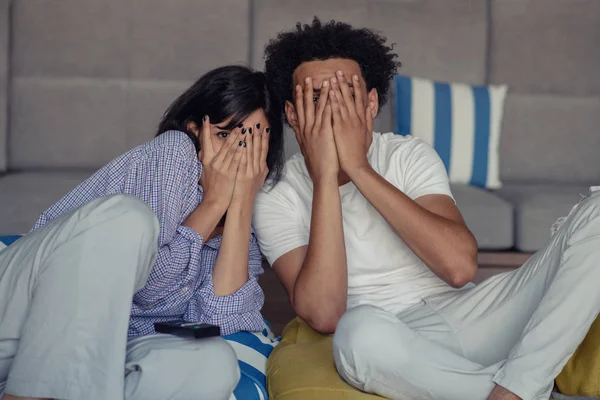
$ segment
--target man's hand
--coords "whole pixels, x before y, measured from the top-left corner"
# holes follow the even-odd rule
[[[327,100],[328,96],[329,81],[323,81],[316,107],[314,103],[314,95],[311,78],[306,78],[304,90],[299,84],[296,88],[295,93],[296,110],[298,117],[299,130],[296,135],[312,179],[316,183],[322,180],[337,180],[339,169],[339,163],[333,134],[332,117],[332,109]]]
[[[256,195],[263,185],[268,174],[268,169],[266,161],[268,152],[269,138],[269,127],[262,129],[258,125],[249,130],[246,138],[239,167],[237,173],[231,204],[238,205],[243,203],[252,206]]]
[[[364,98],[366,91],[358,76],[354,75],[352,79],[352,87],[354,91],[354,99],[351,92],[350,87],[344,76],[342,71],[338,71],[337,77],[331,78],[330,100],[332,109],[333,121],[333,130],[340,166],[344,172],[350,176],[356,170],[369,165],[367,157],[367,153],[372,142],[373,120],[371,106],[365,107]]]

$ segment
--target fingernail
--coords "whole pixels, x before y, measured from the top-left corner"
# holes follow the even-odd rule
[[[243,128],[241,132],[241,134],[245,134],[246,132],[246,128]]]
[[[301,86],[299,85],[296,86],[296,91],[300,91],[301,90]]]
[[[359,79],[357,75],[354,75],[353,78],[353,80],[358,82]]]
[[[260,123],[257,123],[256,125],[256,129],[260,129]]]
[[[252,128],[248,128],[250,129],[248,130],[249,134],[252,134]]]
[[[270,133],[270,127],[267,127],[265,130],[266,133]]]
[[[245,142],[243,142],[243,146],[244,148],[247,147],[247,143]]]
[[[329,83],[327,80],[325,80],[322,85],[324,87],[328,87]]]
[[[305,82],[307,85],[310,81],[310,77],[306,77],[308,78],[305,78]]]
[[[206,121],[208,117],[209,116],[205,115],[203,117],[203,121]]]
[[[239,146],[242,146],[244,142],[242,141],[240,141],[239,144]]]
[[[330,95],[331,97],[335,97],[335,92],[334,91],[330,91]]]
[[[343,71],[339,70],[338,69],[337,73],[340,77],[343,76]]]
[[[238,126],[238,128],[242,128],[243,126],[243,125],[241,122]]]
[[[337,80],[334,76],[331,80],[333,84],[334,82],[334,84],[337,83]]]

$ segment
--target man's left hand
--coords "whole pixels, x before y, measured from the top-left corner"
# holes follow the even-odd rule
[[[372,142],[373,120],[371,107],[366,105],[366,90],[359,77],[354,75],[350,86],[342,71],[338,71],[336,77],[331,78],[330,102],[332,107],[334,136],[341,169],[349,175],[358,169],[369,166],[367,153]],[[354,98],[351,91],[351,86],[354,93]]]

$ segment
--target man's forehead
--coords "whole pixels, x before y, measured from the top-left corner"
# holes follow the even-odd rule
[[[310,77],[313,81],[313,87],[317,88],[321,86],[322,81],[333,77],[338,70],[342,70],[349,80],[351,76],[356,74],[361,76],[360,66],[355,61],[346,59],[330,59],[328,60],[321,60],[306,62],[300,65],[294,72],[293,80],[295,85],[303,83],[305,78]]]

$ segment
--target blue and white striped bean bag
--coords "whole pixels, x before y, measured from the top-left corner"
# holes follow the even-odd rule
[[[266,387],[266,366],[267,360],[272,350],[279,342],[281,338],[275,338],[267,324],[262,332],[241,332],[224,337],[232,346],[237,355],[241,373],[240,381],[230,400],[264,400],[268,399]]]
[[[224,337],[232,346],[237,355],[241,373],[240,381],[230,400],[264,400],[268,399],[266,387],[266,365],[268,357],[273,349],[279,342],[280,339],[275,337],[272,333],[267,323],[265,323],[265,327],[262,332],[241,332]],[[0,251],[13,243],[22,236],[17,235],[11,236],[0,236]]]

